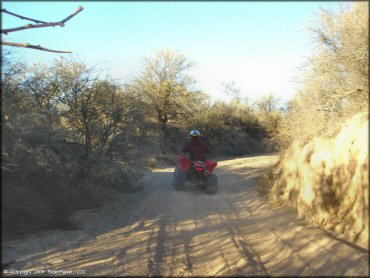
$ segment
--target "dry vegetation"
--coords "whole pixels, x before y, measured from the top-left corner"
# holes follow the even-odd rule
[[[190,128],[200,128],[214,155],[228,155],[264,152],[266,148],[265,140],[268,136],[267,125],[259,115],[259,109],[239,101],[228,103],[220,102],[212,104],[206,94],[193,89],[194,80],[189,72],[193,64],[181,54],[168,50],[159,50],[153,57],[145,58],[141,74],[131,83],[121,84],[75,58],[59,58],[48,64],[27,65],[13,54],[5,52],[2,56],[2,180],[3,186],[2,213],[5,237],[14,232],[38,230],[42,227],[72,228],[70,217],[75,210],[99,206],[119,192],[128,192],[139,188],[136,183],[147,167],[154,167],[169,162],[173,163],[187,137]]]
[[[279,123],[273,140],[283,150],[279,164],[265,173],[258,184],[258,189],[279,204],[287,204],[294,207],[314,225],[336,232],[348,240],[367,248],[368,238],[368,133],[368,2],[357,2],[336,14],[323,10],[319,15],[319,22],[310,28],[317,43],[317,53],[310,59],[310,63],[302,70],[302,89],[292,101],[287,114]]]
[[[308,61],[299,74],[301,88],[289,106],[289,113],[285,120],[281,122],[276,138],[277,142],[283,147],[289,146],[293,141],[300,140],[307,142],[316,136],[332,136],[340,129],[342,124],[355,114],[368,109],[368,56],[368,3],[360,2],[352,5],[338,14],[326,11],[320,11],[318,18],[318,22],[309,28],[316,43],[316,52]]]

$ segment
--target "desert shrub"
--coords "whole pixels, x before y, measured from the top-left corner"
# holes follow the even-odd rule
[[[301,87],[291,102],[289,111],[280,124],[275,139],[281,147],[288,147],[295,139],[307,142],[317,136],[323,136],[332,137],[344,122],[359,112],[368,110],[368,95],[369,91],[368,78],[368,2],[356,2],[336,14],[330,11],[322,10],[318,16],[318,21],[309,27],[316,45],[315,52],[309,59],[307,63],[297,75]]]
[[[210,146],[212,152],[216,155],[241,155],[253,153],[259,153],[264,152],[266,147],[263,141],[266,135],[266,130],[262,127],[255,114],[250,110],[248,106],[244,106],[237,102],[233,102],[227,103],[219,101],[207,108],[194,115],[188,123],[188,130],[195,128],[199,128],[204,135],[204,139]]]
[[[276,171],[275,173],[276,164],[275,166],[267,168],[268,169],[264,170],[260,177],[257,179],[256,184],[256,190],[264,196],[268,195],[271,191],[273,184],[273,183],[276,179]]]
[[[45,65],[29,67],[21,63],[14,63],[6,54],[3,58],[2,87],[2,181],[4,192],[2,199],[2,217],[7,236],[13,231],[20,232],[26,227],[35,227],[26,230],[36,230],[42,227],[58,227],[63,228],[74,227],[69,219],[75,210],[89,208],[100,205],[119,192],[136,190],[135,181],[139,176],[142,166],[135,159],[136,146],[140,144],[143,127],[139,101],[135,97],[133,92],[119,86],[109,79],[99,79],[85,65],[73,60],[57,60],[49,66]],[[130,162],[136,167],[128,167]]]

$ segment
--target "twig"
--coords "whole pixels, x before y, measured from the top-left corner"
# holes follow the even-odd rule
[[[45,23],[36,25],[30,24],[28,24],[24,26],[8,29],[5,29],[1,30],[1,33],[4,33],[6,35],[11,32],[14,32],[28,29],[35,28],[47,27],[56,26],[60,25],[61,26],[59,22],[57,23]]]
[[[39,45],[31,45],[27,43],[24,44],[20,43],[14,43],[2,41],[1,40],[0,44],[11,46],[20,47],[28,48],[45,51],[57,53],[72,53],[72,51],[71,51],[53,50],[42,47]]]
[[[61,21],[59,22],[49,22],[49,23],[34,19],[25,17],[14,13],[9,12],[5,9],[1,9],[0,11],[18,17],[22,19],[26,19],[37,23],[36,25],[32,24],[30,24],[20,27],[8,29],[0,30],[0,33],[3,33],[7,35],[7,33],[12,32],[19,31],[32,28],[52,27],[59,26],[64,27],[65,23],[76,15],[83,10],[83,6],[79,6],[77,10],[72,14]],[[40,46],[41,45],[33,45],[26,43],[14,43],[2,41],[1,40],[0,44],[11,46],[29,48],[38,50],[51,52],[58,53],[71,53],[71,51],[54,50],[45,48]]]
[[[74,13],[67,17],[63,20],[60,22],[64,23],[66,22],[76,15],[84,9],[82,6],[79,6],[78,8]]]
[[[334,99],[339,101],[345,98],[357,93],[361,93],[363,90],[359,88],[356,89],[356,90],[344,92],[333,92],[336,93],[340,93],[337,95],[332,94],[329,96]]]
[[[52,27],[59,26],[64,27],[65,23],[84,9],[83,8],[82,6],[79,6],[77,10],[72,14],[64,19],[64,20],[57,22],[52,22],[46,23],[46,22],[34,25],[35,24],[30,24],[16,28],[6,29],[1,30],[1,33],[3,33],[7,35],[7,33],[12,32],[24,30],[33,28]],[[36,20],[31,20],[34,21]]]
[[[0,11],[14,16],[22,19],[23,20],[27,20],[32,21],[36,23],[46,23],[46,22],[38,20],[33,19],[26,17],[10,12],[5,9],[1,9]]]

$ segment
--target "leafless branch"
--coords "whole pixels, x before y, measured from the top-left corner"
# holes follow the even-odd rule
[[[80,6],[78,8],[74,13],[67,17],[63,20],[62,19],[61,23],[65,23],[66,22],[76,15],[84,9],[82,8],[84,7]]]
[[[332,93],[330,96],[332,98],[337,100],[341,100],[350,96],[356,94],[363,92],[363,90],[362,90],[358,88],[358,89],[352,91],[344,92],[339,92],[339,94],[337,94],[337,92]]]
[[[34,28],[51,27],[59,26],[64,27],[65,23],[76,15],[83,10],[83,6],[79,6],[77,10],[72,14],[67,17],[61,21],[57,22],[49,22],[49,23],[42,21],[26,17],[10,12],[5,9],[1,9],[0,11],[14,16],[19,18],[24,19],[35,22],[38,24],[29,24],[24,26],[8,29],[6,29],[0,30],[0,33],[4,33],[6,35],[10,32],[20,31],[22,30]],[[26,43],[14,43],[2,41],[0,43],[1,44],[9,46],[29,48],[38,50],[51,52],[58,53],[71,53],[71,51],[55,50],[49,49],[42,47],[39,45],[33,45]]]
[[[50,52],[59,53],[73,53],[70,51],[65,51],[57,50],[53,50],[42,47],[39,45],[31,45],[27,43],[21,44],[23,43],[14,43],[2,41],[0,44],[11,46],[19,47],[30,48],[38,50],[46,51]]]
[[[64,19],[64,20],[57,22],[51,22],[47,23],[45,22],[38,24],[30,24],[16,28],[6,29],[1,30],[1,33],[8,34],[6,33],[24,30],[34,28],[50,27],[53,26],[53,27],[58,26],[64,27],[65,23],[84,9],[83,8],[82,6],[79,6],[77,10],[72,14]],[[38,20],[28,19],[35,22]],[[2,10],[1,10],[2,12],[4,11]]]
[[[37,20],[30,18],[26,17],[10,12],[5,9],[1,9],[0,11],[14,16],[22,19],[23,20],[27,20],[32,21],[36,23],[46,23],[46,22],[38,20]]]

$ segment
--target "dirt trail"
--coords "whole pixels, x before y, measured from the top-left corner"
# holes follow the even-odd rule
[[[2,243],[3,268],[10,272],[26,270],[35,275],[36,270],[68,275],[147,276],[200,276],[231,275],[235,276],[326,275],[364,276],[369,274],[368,255],[364,252],[315,228],[306,226],[303,221],[297,218],[295,213],[284,208],[274,208],[255,192],[255,180],[264,168],[276,162],[277,156],[257,156],[221,161],[216,172],[219,177],[219,194],[210,196],[193,189],[183,192],[176,192],[171,188],[172,168],[157,170],[146,177],[147,191],[139,194],[135,201],[130,201],[123,196],[119,200],[111,203],[103,208],[78,212],[75,218],[81,225],[82,229],[74,231],[53,231],[21,240]]]

